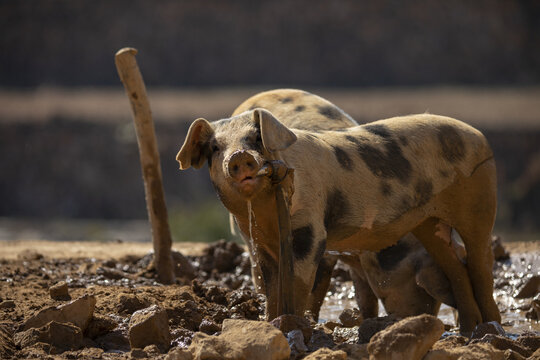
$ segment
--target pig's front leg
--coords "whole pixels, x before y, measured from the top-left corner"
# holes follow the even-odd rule
[[[316,223],[305,223],[299,226],[293,217],[292,222],[292,226],[294,273],[294,283],[290,285],[293,286],[295,315],[303,316],[305,311],[312,307],[311,300],[317,272],[326,248],[326,232],[322,223],[318,227]],[[331,271],[331,267],[323,266],[318,271]],[[324,278],[323,274],[319,274],[319,278]]]

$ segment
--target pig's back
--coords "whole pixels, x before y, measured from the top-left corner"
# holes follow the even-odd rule
[[[238,106],[232,114],[235,115],[257,108],[263,108],[271,112],[278,120],[291,129],[311,130],[312,131],[340,129],[359,125],[356,121],[341,109],[332,103],[323,98],[305,91],[293,89],[279,89],[259,93],[251,97]]]

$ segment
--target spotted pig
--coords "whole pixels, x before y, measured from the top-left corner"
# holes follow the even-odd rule
[[[424,249],[419,240],[409,233],[394,245],[379,252],[363,251],[359,253],[339,256],[325,254],[319,263],[311,293],[306,306],[314,318],[318,319],[319,312],[329,287],[332,272],[338,258],[348,265],[355,288],[355,298],[360,311],[364,318],[374,317],[378,316],[378,300],[380,299],[387,313],[401,318],[426,313],[437,315],[441,302],[451,306],[455,304],[448,280],[442,271]],[[359,125],[355,120],[334,104],[319,96],[294,89],[278,89],[260,93],[248,98],[234,111],[233,115],[258,108],[263,108],[269,111],[289,128],[318,131],[342,129]],[[252,255],[252,262],[256,265],[252,268],[253,276],[256,287],[263,288],[261,272],[256,259]],[[250,241],[246,239],[246,244],[250,247]]]
[[[496,200],[495,165],[492,152],[484,136],[477,130],[455,119],[429,114],[402,116],[344,129],[317,131],[287,128],[273,113],[261,108],[256,108],[209,124],[204,118],[194,121],[177,156],[181,169],[200,168],[208,160],[211,179],[222,202],[235,217],[242,232],[250,236],[259,261],[267,298],[269,319],[275,316],[277,258],[279,242],[273,186],[268,178],[255,176],[260,168],[271,160],[280,160],[295,170],[293,183],[289,189],[294,258],[296,313],[302,315],[315,280],[317,268],[326,250],[341,251],[381,250],[392,245],[410,231],[414,234],[448,277],[460,316],[461,332],[470,332],[479,322],[500,321],[500,314],[493,299],[492,256],[490,238],[495,216]],[[463,264],[451,249],[451,232],[453,228],[461,235],[467,252],[467,265]],[[324,116],[339,121],[343,115],[329,112]]]

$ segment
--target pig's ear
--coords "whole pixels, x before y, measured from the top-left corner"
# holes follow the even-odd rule
[[[188,131],[185,141],[175,159],[180,163],[180,169],[183,170],[187,169],[191,166],[197,169],[202,167],[207,159],[209,153],[208,142],[213,133],[213,130],[210,123],[206,119],[199,118],[192,123]]]
[[[253,113],[254,121],[260,125],[261,136],[264,147],[270,152],[284,150],[293,144],[297,139],[295,134],[272,115],[269,111],[262,109],[255,109]]]

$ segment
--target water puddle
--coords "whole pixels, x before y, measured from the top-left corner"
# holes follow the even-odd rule
[[[494,293],[497,304],[501,312],[503,326],[508,333],[522,333],[526,331],[540,331],[540,322],[526,319],[526,310],[532,299],[517,299],[515,296],[528,278],[536,274],[540,274],[540,253],[521,253],[511,255],[510,259],[496,264],[494,268],[495,284],[496,289]],[[344,309],[358,307],[354,298],[354,287],[351,281],[342,282],[335,292],[328,292],[320,312],[320,321],[339,321],[339,316]],[[438,316],[445,324],[456,328],[457,320],[457,313],[452,307],[442,304]],[[379,316],[387,315],[381,302],[379,302]]]

